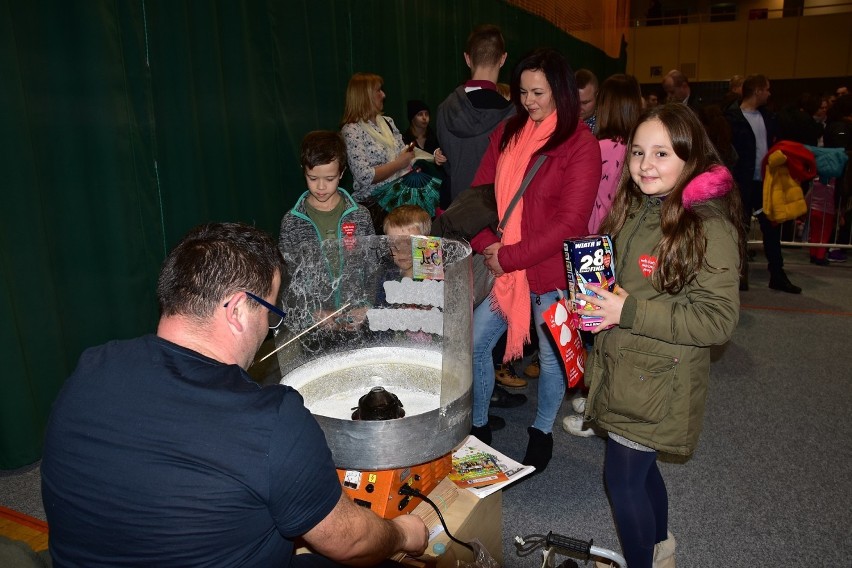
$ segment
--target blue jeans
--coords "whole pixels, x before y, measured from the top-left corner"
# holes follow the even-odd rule
[[[533,427],[546,434],[551,432],[564,396],[566,387],[564,369],[554,341],[541,314],[559,299],[555,291],[543,295],[531,294],[532,315],[539,342],[539,360],[541,372],[538,387],[538,407]],[[507,328],[507,323],[500,314],[491,310],[491,296],[474,309],[473,322],[473,408],[472,425],[478,427],[485,426],[488,421],[488,411],[495,384],[495,375],[492,353],[494,346]]]

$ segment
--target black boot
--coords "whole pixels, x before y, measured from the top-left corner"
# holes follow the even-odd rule
[[[803,291],[800,287],[796,286],[790,282],[786,274],[783,270],[771,274],[768,286],[769,288],[793,294],[799,294]]]
[[[528,427],[529,439],[526,455],[521,462],[525,465],[531,465],[535,467],[537,472],[543,472],[546,468],[552,456],[553,444],[553,437],[552,433],[546,434],[539,430],[533,427]]]
[[[492,441],[492,431],[490,426],[487,424],[484,426],[472,426],[470,434],[477,438],[485,444],[490,445]]]
[[[507,390],[500,386],[495,384],[494,390],[490,400],[490,406],[497,408],[514,408],[523,405],[527,400],[526,395],[518,393],[509,393]]]

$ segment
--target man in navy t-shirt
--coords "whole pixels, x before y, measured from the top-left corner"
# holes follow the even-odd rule
[[[156,334],[125,341],[116,341],[85,351],[55,403],[47,430],[41,470],[43,502],[50,529],[50,550],[54,566],[332,566],[339,562],[376,563],[400,551],[421,555],[429,537],[420,518],[409,514],[387,522],[344,496],[323,434],[296,391],[282,384],[262,388],[245,373],[269,330],[280,323],[282,314],[275,306],[281,280],[282,259],[275,242],[259,230],[239,224],[209,224],[194,229],[167,257],[157,283],[161,317]],[[300,537],[320,555],[293,556],[294,540]]]

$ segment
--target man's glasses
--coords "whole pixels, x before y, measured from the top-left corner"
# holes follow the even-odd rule
[[[245,294],[250,298],[268,310],[268,322],[269,328],[273,333],[277,333],[287,313],[281,310],[277,307],[254,294],[246,291]],[[227,302],[224,306],[225,307],[229,306]]]

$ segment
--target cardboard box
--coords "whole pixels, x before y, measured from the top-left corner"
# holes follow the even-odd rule
[[[459,488],[446,476],[427,496],[438,506],[451,533],[461,541],[466,542],[476,539],[480,541],[499,565],[503,565],[502,538],[502,492],[498,491],[482,498],[468,490]],[[451,540],[445,532],[435,511],[428,503],[421,501],[411,513],[420,516],[429,529],[431,537],[424,555],[418,558],[411,558],[401,553],[392,559],[412,568],[456,568],[458,559],[470,562],[474,559],[471,551]],[[440,555],[435,552],[435,544],[443,545],[446,550]],[[297,554],[311,552],[305,545],[297,549]]]
[[[457,487],[449,478],[445,478],[428,496],[438,506],[450,531],[457,539],[466,542],[476,539],[483,545],[499,565],[503,566],[502,539],[502,490],[481,498],[468,490]],[[421,516],[429,529],[432,536],[423,557],[416,559],[397,559],[410,566],[424,566],[442,568],[456,568],[458,560],[473,562],[473,555],[470,550],[451,540],[443,529],[435,511],[428,503],[422,502],[411,513]],[[435,544],[442,544],[446,549],[440,556],[435,553]]]

